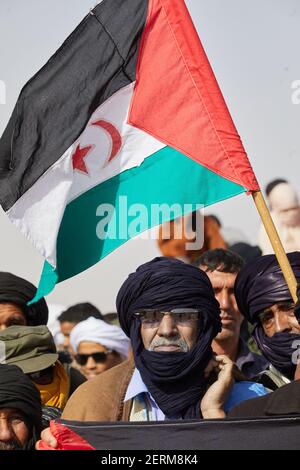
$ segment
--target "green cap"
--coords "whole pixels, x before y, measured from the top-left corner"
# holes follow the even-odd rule
[[[53,338],[48,328],[44,325],[38,326],[12,326],[0,331],[0,364],[13,364],[21,368],[25,374],[36,372],[48,368],[58,360],[58,356]]]

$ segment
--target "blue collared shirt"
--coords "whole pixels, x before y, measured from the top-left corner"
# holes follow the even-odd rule
[[[159,407],[154,399],[151,395],[143,381],[139,371],[135,369],[127,390],[124,401],[132,399],[139,399],[143,400],[143,397],[147,396],[147,401],[151,409],[151,421],[163,421],[166,419],[165,415]],[[245,382],[239,382],[234,384],[228,399],[224,407],[225,413],[229,412],[231,408],[245,400],[262,396],[268,393],[267,389],[263,385],[253,382],[243,381]],[[171,417],[167,419],[181,419],[181,417]]]
[[[148,404],[149,404],[151,408],[152,420],[155,421],[165,421],[165,414],[161,411],[156,402],[152,396],[149,392],[141,377],[140,372],[135,368],[134,372],[128,387],[125,397],[125,401],[132,399],[140,397],[143,401],[143,394],[146,394],[148,400]]]

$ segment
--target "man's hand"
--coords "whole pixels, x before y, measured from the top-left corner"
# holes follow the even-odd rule
[[[218,378],[208,389],[201,402],[201,412],[204,419],[217,419],[224,418],[226,415],[223,408],[234,383],[235,375],[238,375],[237,371],[237,367],[226,355],[220,355],[211,360],[204,374],[208,376],[214,368],[218,370]]]
[[[50,426],[42,431],[41,436],[42,440],[37,441],[36,446],[36,450],[46,450],[50,448],[55,449],[56,449],[58,445],[57,441],[53,435],[51,431]]]

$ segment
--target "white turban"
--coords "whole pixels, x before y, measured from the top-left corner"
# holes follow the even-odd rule
[[[300,251],[300,206],[298,197],[296,192],[289,183],[280,183],[273,188],[268,197],[272,211],[272,217],[286,252]],[[268,237],[263,226],[261,226],[259,238],[259,244],[263,255],[274,253]]]
[[[273,188],[268,197],[272,211],[279,213],[289,210],[299,208],[299,200],[296,192],[289,183],[280,183]]]
[[[117,326],[109,324],[99,319],[90,316],[88,319],[79,323],[71,330],[70,339],[71,345],[76,354],[78,351],[78,347],[81,342],[92,342],[100,344],[107,348],[117,352],[123,356],[127,357],[130,343],[130,341],[123,331]]]

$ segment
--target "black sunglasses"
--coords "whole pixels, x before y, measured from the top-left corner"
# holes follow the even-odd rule
[[[53,377],[53,373],[55,365],[53,365],[45,369],[31,373],[26,374],[30,379],[34,381],[42,378],[48,375],[52,377]]]
[[[89,354],[79,354],[75,355],[75,359],[78,364],[82,366],[86,365],[87,361],[88,361],[89,357],[92,357],[95,362],[98,363],[106,362],[108,354],[112,353],[114,351],[110,350],[106,350],[108,351],[101,352],[97,352]]]

